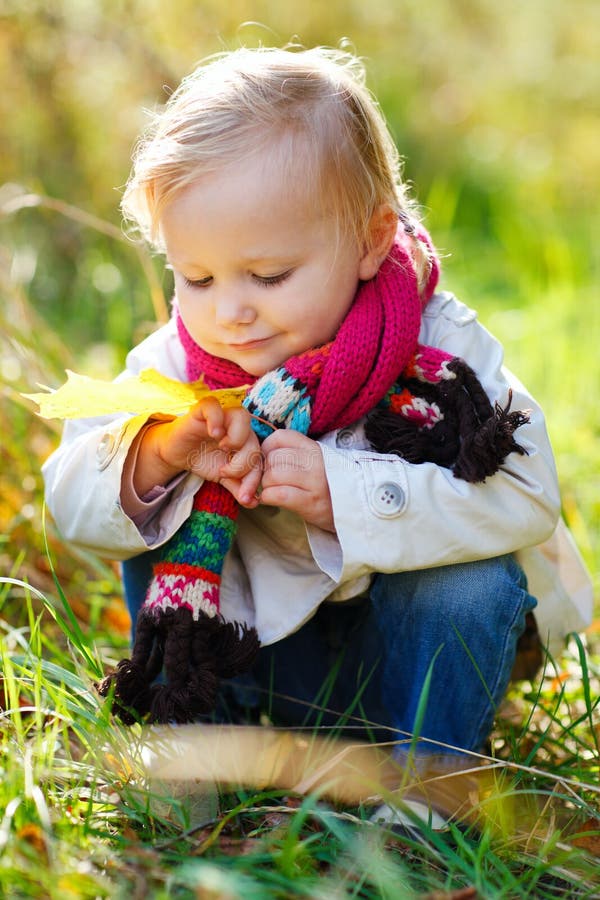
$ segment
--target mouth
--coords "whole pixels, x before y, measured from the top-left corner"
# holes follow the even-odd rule
[[[260,348],[273,339],[270,337],[265,337],[265,338],[235,343],[229,343],[229,347],[237,351],[247,351]]]

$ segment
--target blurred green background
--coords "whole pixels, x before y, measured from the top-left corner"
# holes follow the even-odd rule
[[[135,140],[145,122],[144,110],[158,105],[201,57],[237,45],[282,44],[294,38],[305,45],[347,43],[366,61],[369,83],[384,108],[434,239],[444,254],[444,286],[455,291],[505,343],[507,361],[545,406],[558,461],[566,516],[597,582],[600,569],[600,457],[598,412],[600,319],[597,303],[600,164],[600,4],[595,0],[506,0],[502,4],[488,0],[305,0],[301,3],[189,0],[0,0],[0,123],[0,221],[2,497],[0,501],[0,567],[3,573],[24,565],[33,579],[42,578],[40,461],[58,440],[58,425],[37,421],[18,396],[39,381],[55,386],[64,380],[64,367],[105,375],[116,374],[131,343],[152,328],[169,284],[159,261],[142,252],[121,235],[118,205]],[[76,584],[79,568],[67,566],[67,577]]]

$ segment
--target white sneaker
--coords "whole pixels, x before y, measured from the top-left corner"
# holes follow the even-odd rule
[[[418,829],[417,819],[434,831],[444,831],[449,829],[449,821],[426,804],[415,800],[402,799],[397,807],[388,804],[384,804],[377,808],[370,816],[370,821],[392,827],[396,826],[402,829],[413,832]]]

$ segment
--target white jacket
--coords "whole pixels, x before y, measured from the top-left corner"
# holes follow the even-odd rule
[[[583,628],[591,621],[592,589],[584,565],[559,515],[560,504],[556,473],[542,412],[523,386],[503,368],[503,348],[476,319],[476,314],[443,291],[430,300],[423,315],[420,341],[464,358],[475,369],[492,402],[507,403],[509,384],[513,391],[513,409],[531,409],[531,423],[520,427],[516,436],[528,455],[510,454],[499,472],[482,484],[471,484],[453,477],[451,471],[430,463],[410,464],[397,457],[374,453],[365,440],[362,423],[319,438],[332,499],[337,534],[325,532],[285,510],[267,507],[241,511],[237,538],[224,563],[220,605],[224,617],[254,624],[264,645],[275,642],[303,625],[325,598],[343,601],[367,589],[372,573],[420,569],[516,552],[528,576],[530,592],[538,598],[536,616],[542,638],[556,652],[568,632]],[[123,560],[164,543],[189,515],[199,479],[189,473],[147,509],[152,513],[139,529],[120,507],[122,464],[146,417],[116,417],[68,421],[60,446],[44,465],[47,503],[65,539],[110,558]],[[129,354],[123,378],[150,366],[171,377],[186,381],[184,357],[173,323],[163,326]]]

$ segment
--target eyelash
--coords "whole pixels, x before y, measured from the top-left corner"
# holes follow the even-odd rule
[[[292,273],[292,270],[287,270],[277,275],[271,276],[259,276],[253,275],[252,277],[260,284],[266,287],[275,286],[287,280]]]
[[[203,280],[192,280],[184,276],[183,277],[184,283],[186,287],[191,288],[200,288],[209,287],[211,279]]]
[[[266,287],[271,287],[279,285],[289,278],[293,270],[287,270],[277,275],[271,276],[264,276],[252,275],[252,277],[259,285]],[[184,276],[183,280],[186,287],[201,289],[209,286],[212,282],[212,278],[193,280]]]

